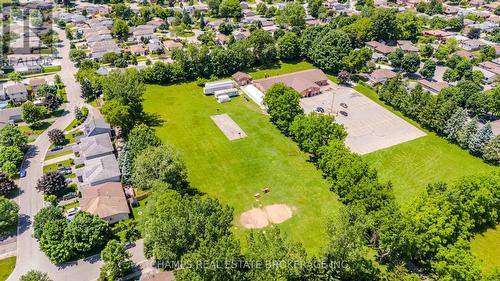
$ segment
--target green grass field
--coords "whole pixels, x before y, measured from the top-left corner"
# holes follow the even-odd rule
[[[452,182],[464,176],[486,173],[496,170],[500,170],[500,168],[489,165],[485,163],[479,158],[472,156],[466,151],[431,132],[420,127],[418,123],[406,117],[401,113],[386,105],[379,99],[377,93],[365,86],[357,84],[354,88],[355,89],[400,117],[427,133],[427,136],[368,154],[363,157],[378,171],[383,180],[390,180],[394,185],[394,190],[396,197],[400,203],[407,204],[420,192],[424,191],[427,184],[439,181]]]
[[[16,257],[10,257],[8,258],[7,258],[0,260],[0,281],[3,281],[7,279],[14,269],[16,261]]]
[[[471,244],[471,249],[472,253],[476,255],[482,262],[484,272],[490,272],[496,267],[500,268],[500,225],[497,225],[497,229],[490,229],[483,233],[477,235],[472,239]]]
[[[365,155],[364,157],[373,167],[377,169],[381,178],[392,182],[395,195],[398,201],[404,205],[410,203],[419,193],[424,191],[427,185],[433,182],[442,181],[450,183],[459,179],[464,176],[483,174],[500,170],[500,168],[486,164],[479,158],[472,156],[466,151],[431,132],[421,128],[416,122],[404,116],[396,110],[380,101],[376,92],[362,85],[356,85],[355,89],[413,125],[426,132],[427,136]],[[482,234],[477,235],[472,241],[472,252],[482,260],[483,271],[487,272],[496,266],[500,266],[500,232],[498,228],[489,230]]]
[[[482,174],[500,169],[484,163],[481,159],[471,156],[467,151],[463,150],[457,146],[449,143],[444,139],[429,132],[427,136],[378,151],[363,156],[373,167],[377,169],[382,180],[390,180],[393,184],[395,194],[398,201],[404,204],[408,203],[420,192],[424,191],[428,183],[438,182],[436,181],[452,182],[459,179],[464,176]]]
[[[192,186],[235,208],[235,233],[240,236],[244,232],[238,222],[239,214],[260,204],[254,198],[254,194],[261,191],[264,187],[270,187],[271,192],[261,197],[262,204],[284,203],[296,208],[294,216],[280,226],[294,239],[301,241],[309,252],[317,252],[324,244],[324,228],[328,217],[338,211],[340,204],[319,171],[312,164],[307,162],[308,156],[302,153],[291,139],[285,137],[270,123],[268,119],[254,103],[239,97],[226,104],[218,104],[213,96],[204,96],[201,89],[194,82],[169,86],[147,86],[144,105],[146,112],[159,114],[165,123],[156,132],[164,142],[172,144],[183,153],[189,172],[189,179]],[[236,141],[229,141],[209,117],[227,112],[244,131],[249,137]]]

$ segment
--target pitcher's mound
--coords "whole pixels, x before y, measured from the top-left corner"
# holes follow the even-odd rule
[[[262,208],[254,208],[241,214],[240,219],[240,223],[246,228],[250,229],[263,228],[270,224],[270,223],[275,224],[281,223],[291,218],[293,213],[291,208],[285,204],[275,204],[271,205],[267,205]]]

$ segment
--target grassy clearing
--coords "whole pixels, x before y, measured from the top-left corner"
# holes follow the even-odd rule
[[[47,154],[45,158],[44,159],[44,160],[48,160],[63,156],[68,155],[73,153],[73,151],[71,150],[65,150],[67,151],[63,151],[55,153],[48,155]]]
[[[476,255],[482,261],[483,271],[486,272],[490,272],[496,267],[500,268],[500,224],[494,229],[490,229],[483,233],[477,235],[472,239],[471,244],[471,249],[472,253]]]
[[[484,163],[481,159],[471,156],[467,151],[463,150],[457,146],[449,143],[444,139],[435,135],[434,133],[429,133],[427,136],[368,154],[364,157],[372,166],[378,170],[382,180],[390,180],[393,184],[395,194],[398,201],[404,204],[409,203],[419,193],[425,190],[427,184],[439,181],[452,182],[464,176],[482,174],[500,169]]]
[[[51,122],[42,122],[41,125],[34,128],[31,127],[27,125],[18,127],[22,133],[23,132],[26,136],[37,136],[41,134],[48,128],[49,128],[53,121],[49,121]]]
[[[47,165],[43,167],[43,173],[46,173],[52,171],[56,171],[58,167],[67,166],[71,166],[74,164],[74,160],[73,159],[69,159],[67,160],[61,161],[56,163]]]
[[[363,156],[372,166],[378,170],[380,175],[383,180],[390,180],[394,185],[394,192],[399,202],[405,204],[410,202],[419,193],[425,190],[427,184],[438,181],[451,182],[465,176],[486,173],[496,170],[500,170],[500,168],[491,166],[485,163],[480,159],[471,155],[466,151],[431,132],[424,129],[416,122],[405,116],[391,107],[383,103],[379,98],[376,92],[365,86],[358,84],[353,88],[416,127],[427,133],[427,136],[378,151]]]
[[[165,122],[162,127],[157,128],[157,134],[165,142],[173,145],[182,152],[187,165],[192,186],[235,208],[235,233],[241,237],[246,231],[238,224],[239,214],[261,204],[285,203],[297,208],[292,218],[279,226],[293,238],[303,243],[309,252],[317,253],[324,244],[325,236],[324,230],[327,218],[336,213],[341,205],[333,192],[329,191],[329,184],[322,178],[321,173],[312,164],[307,162],[308,156],[300,151],[294,142],[281,134],[255,104],[242,98],[234,98],[230,103],[218,104],[212,96],[204,96],[201,89],[194,82],[169,86],[152,85],[147,87],[144,105],[146,112],[159,114]],[[244,130],[248,137],[237,141],[229,141],[213,122],[210,115],[228,113],[235,122]],[[254,198],[254,194],[261,191],[263,187],[270,187],[271,192],[263,196],[258,203]],[[299,70],[287,65],[280,72],[284,73]],[[263,72],[268,70],[262,70],[251,74],[255,77],[264,76]],[[273,70],[273,74],[280,74],[279,70]],[[299,68],[307,65],[300,63]]]
[[[14,269],[16,262],[16,257],[10,257],[0,260],[0,281],[2,281],[7,280],[7,279],[10,275]]]
[[[256,69],[252,71],[248,72],[252,77],[254,79],[259,79],[267,77],[279,75],[294,72],[301,71],[310,69],[315,68],[313,65],[305,61],[301,61],[297,63],[289,63],[279,62],[276,66],[268,68]]]

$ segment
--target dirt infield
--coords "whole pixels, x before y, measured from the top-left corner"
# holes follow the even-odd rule
[[[278,224],[283,222],[291,218],[293,214],[292,209],[288,205],[284,204],[275,204],[271,205],[268,205],[261,208],[254,208],[241,214],[240,218],[240,222],[245,228],[250,229],[264,228],[270,224]]]
[[[228,114],[222,114],[218,115],[214,115],[210,117],[229,140],[235,140],[247,137],[247,136],[243,130],[234,122]]]

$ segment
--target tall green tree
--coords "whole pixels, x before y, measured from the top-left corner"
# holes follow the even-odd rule
[[[35,216],[34,219],[33,227],[34,225],[34,237],[38,239],[40,239],[44,229],[45,224],[46,224],[51,221],[61,220],[65,219],[62,209],[58,207],[54,206],[43,207]]]
[[[436,64],[433,60],[429,59],[424,64],[420,72],[421,75],[428,80],[432,79],[434,76],[436,68]]]
[[[100,254],[104,264],[101,268],[101,277],[105,280],[116,280],[120,277],[122,277],[132,272],[133,266],[134,265],[131,259],[131,255],[125,248],[123,244],[116,240],[109,240],[106,246]]]
[[[281,59],[286,60],[292,60],[296,59],[300,57],[300,48],[299,37],[293,32],[287,32],[277,40],[278,55]]]
[[[298,115],[291,124],[289,130],[292,137],[299,145],[300,149],[311,154],[316,154],[319,152],[320,148],[326,145],[333,139],[344,140],[347,134],[342,125],[337,124],[332,116],[314,113],[307,115]]]
[[[307,255],[303,247],[300,243],[293,242],[283,235],[278,227],[274,227],[264,231],[251,232],[248,237],[247,242],[248,251],[245,257],[255,265],[260,264],[265,265],[262,267],[251,267],[247,274],[248,280],[297,280],[304,276],[305,266],[307,259]],[[275,266],[276,263],[290,265],[288,266]]]
[[[414,53],[408,53],[410,54],[405,54],[402,61],[402,68],[405,72],[410,73],[414,73],[418,71],[420,64],[420,58],[418,54]]]
[[[244,280],[244,276],[243,269],[238,265],[243,261],[243,257],[240,253],[240,246],[238,240],[231,235],[222,237],[215,242],[209,241],[203,241],[197,249],[182,256],[181,263],[185,265],[209,264],[214,266],[185,266],[184,268],[175,270],[175,279],[180,281],[203,280]]]
[[[14,230],[16,225],[17,225],[18,219],[19,208],[17,204],[12,200],[10,200],[0,195],[0,235],[2,236],[9,233]]]
[[[390,40],[394,40],[398,38],[398,33],[397,35],[398,28],[396,18],[396,10],[392,9],[379,8],[374,11],[372,15],[372,19],[374,24],[374,35],[376,39],[385,41]]]
[[[290,126],[296,116],[304,114],[299,102],[300,98],[300,94],[290,87],[289,87],[282,83],[277,83],[268,89],[264,98],[265,103],[271,120],[282,133],[288,135]]]
[[[351,42],[348,35],[343,31],[334,29],[329,31],[325,34],[314,41],[310,51],[310,59],[323,70],[330,71],[335,73],[340,71],[343,66],[342,59],[347,56],[352,49]]]
[[[492,125],[488,122],[478,130],[476,134],[469,140],[468,147],[470,151],[474,154],[478,155],[482,155],[484,148],[489,141],[493,138],[493,134],[491,126]]]
[[[0,146],[16,146],[23,151],[26,147],[27,143],[27,136],[22,133],[17,126],[7,125],[0,129]]]
[[[120,40],[126,40],[128,36],[129,28],[129,27],[126,21],[122,20],[123,19],[116,18],[113,23],[112,30],[111,30],[114,36]]]
[[[458,137],[459,132],[463,129],[467,121],[467,112],[465,109],[459,108],[456,111],[450,118],[447,122],[444,131],[446,138],[452,141],[456,141]]]
[[[287,2],[283,10],[279,10],[277,14],[275,19],[277,23],[287,25],[291,27],[302,28],[305,26],[305,17],[306,15],[304,7],[298,3],[291,2]]]
[[[240,1],[238,0],[222,0],[220,5],[219,8],[219,14],[221,17],[230,18],[228,17],[239,18],[241,15],[241,10]]]
[[[46,107],[38,106],[34,105],[31,101],[28,101],[23,103],[21,107],[23,119],[24,121],[32,126],[37,127],[40,123],[40,121],[44,119],[48,111],[44,108]]]
[[[133,168],[132,181],[134,182],[135,186],[141,189],[151,189],[155,183],[160,183],[165,184],[170,188],[181,191],[188,187],[187,174],[187,169],[180,153],[171,146],[169,145],[162,145],[158,146],[145,148],[139,155],[137,155],[133,163]]]
[[[215,243],[230,234],[230,229],[233,219],[233,210],[229,207],[223,206],[214,198],[194,196],[194,197],[183,196],[176,192],[171,190],[162,190],[154,193],[146,208],[144,215],[144,252],[146,257],[158,260],[171,261],[176,261],[186,254],[200,248],[203,243],[210,242]]]

